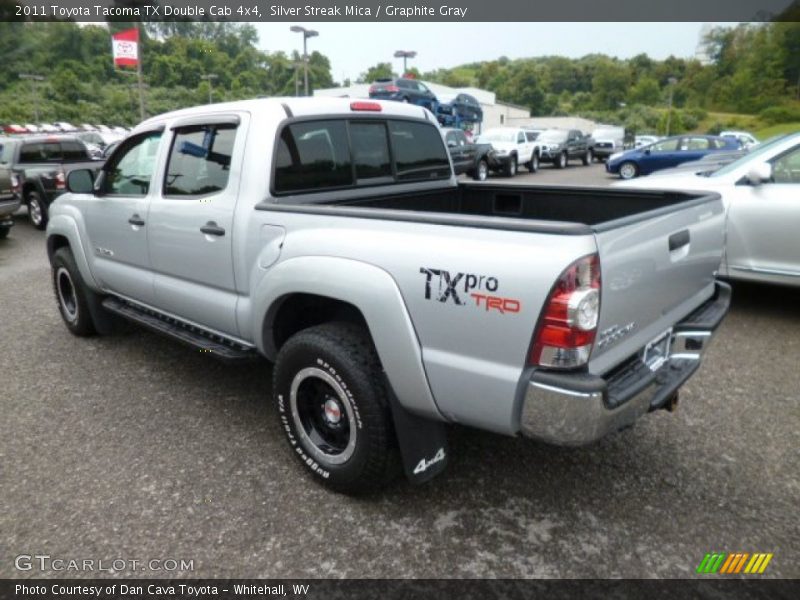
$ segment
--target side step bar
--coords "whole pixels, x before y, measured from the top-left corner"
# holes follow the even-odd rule
[[[148,309],[114,297],[108,297],[102,301],[102,307],[112,313],[134,322],[158,333],[166,335],[210,355],[227,362],[253,361],[258,359],[259,355],[254,348],[249,348],[232,341]]]

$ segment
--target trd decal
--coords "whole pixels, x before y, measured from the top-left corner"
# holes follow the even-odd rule
[[[469,295],[474,299],[477,306],[481,308],[481,304],[488,311],[493,309],[498,311],[503,314],[507,312],[514,313],[519,313],[521,306],[519,301],[513,299],[487,295],[477,293],[473,293]]]
[[[480,291],[495,292],[499,289],[499,282],[496,277],[459,272],[455,274],[443,269],[423,268],[419,270],[425,277],[424,299],[437,301],[444,303],[450,301],[459,306],[471,305],[488,311],[495,310],[502,314],[520,312],[521,304],[518,300],[487,294]]]

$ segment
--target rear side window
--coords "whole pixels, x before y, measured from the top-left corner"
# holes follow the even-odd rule
[[[57,162],[60,160],[60,148],[58,142],[36,142],[23,145],[20,155],[20,163]]]
[[[450,177],[450,162],[439,131],[435,126],[422,123],[401,121],[389,121],[389,127],[394,154],[397,165],[397,179],[406,181],[445,178]]]
[[[209,125],[187,127],[176,130],[165,175],[164,196],[193,196],[211,194],[222,191],[227,187],[236,129],[234,125]]]
[[[317,191],[399,181],[426,180],[450,177],[450,164],[448,154],[439,129],[432,124],[395,120],[340,119],[334,120],[293,123],[283,128],[277,145],[273,186],[276,194]]]
[[[85,147],[80,143],[76,141],[61,141],[61,150],[64,161],[84,161],[89,160]]]
[[[278,141],[274,185],[276,192],[310,191],[348,186],[353,184],[353,175],[345,120],[337,121],[321,121],[293,124],[284,128]]]

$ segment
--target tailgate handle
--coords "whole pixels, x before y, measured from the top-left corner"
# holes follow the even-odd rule
[[[671,235],[668,240],[669,246],[669,251],[672,252],[690,243],[690,233],[688,229],[686,229]]]

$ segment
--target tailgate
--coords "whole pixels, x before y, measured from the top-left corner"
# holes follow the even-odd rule
[[[601,267],[601,307],[597,335],[590,362],[590,372],[602,374],[636,352],[688,314],[713,294],[715,276],[721,261],[724,244],[724,209],[719,194],[708,194],[702,197],[668,208],[647,212],[634,219],[622,219],[599,225],[595,229]]]

